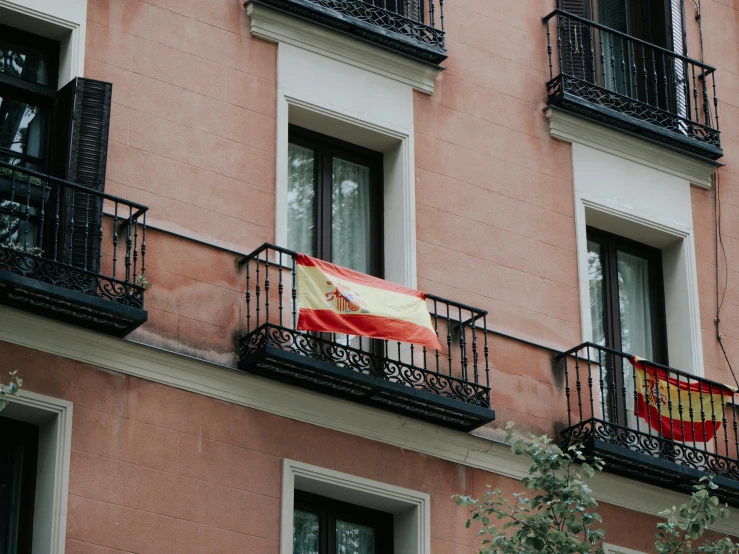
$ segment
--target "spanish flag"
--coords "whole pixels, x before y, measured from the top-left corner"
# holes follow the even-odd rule
[[[691,379],[690,384],[685,377],[677,377],[633,355],[629,360],[634,367],[638,397],[634,412],[665,438],[683,442],[707,442],[712,440],[723,421],[726,398],[733,399],[734,390],[726,386]],[[691,407],[693,416],[691,421]]]
[[[425,346],[431,349],[442,350],[435,332],[425,303],[426,293],[410,289],[302,254],[297,255],[297,272],[299,313],[297,329],[301,330],[337,333],[406,342]]]

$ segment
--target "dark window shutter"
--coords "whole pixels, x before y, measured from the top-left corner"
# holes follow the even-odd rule
[[[104,192],[112,93],[112,84],[84,78],[75,78],[59,91],[55,109],[55,147],[54,168],[57,176],[96,191]],[[64,224],[65,233],[61,257],[64,262],[94,272],[99,271],[99,259],[103,203],[97,196],[78,191],[69,190],[64,193]]]
[[[590,27],[576,20],[565,17],[560,21],[562,42],[562,72],[577,78],[587,80],[592,69],[590,57]],[[591,0],[558,0],[558,7],[563,10],[573,15],[587,19],[591,19],[592,14],[591,5]]]
[[[559,8],[570,13],[581,17],[591,19],[590,0],[559,0]]]

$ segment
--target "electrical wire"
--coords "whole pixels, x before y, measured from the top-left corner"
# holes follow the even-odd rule
[[[716,249],[715,253],[716,271],[716,312],[715,323],[717,340],[724,356],[738,390],[739,388],[739,381],[730,361],[725,347],[723,343],[723,335],[720,330],[720,313],[723,306],[728,286],[728,263],[726,251],[723,241],[721,231],[720,182],[719,170],[717,170],[714,175],[713,179],[714,185],[714,217],[716,225]],[[723,254],[724,266],[724,281],[722,294],[719,296],[719,248]]]

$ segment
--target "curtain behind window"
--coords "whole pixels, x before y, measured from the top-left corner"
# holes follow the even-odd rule
[[[336,264],[364,273],[370,274],[370,177],[368,167],[346,161],[339,158],[333,158],[332,191],[332,262]]]
[[[315,255],[315,205],[316,193],[315,170],[315,151],[289,143],[288,152],[288,186],[287,245],[290,249],[310,255]]]

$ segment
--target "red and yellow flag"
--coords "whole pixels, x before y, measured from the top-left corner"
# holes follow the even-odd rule
[[[690,384],[685,377],[679,378],[633,355],[629,360],[634,367],[638,399],[634,413],[649,423],[652,428],[666,438],[682,442],[707,442],[712,440],[723,421],[726,398],[733,398],[734,391],[728,387],[691,379]],[[692,422],[690,412],[692,407]]]
[[[425,301],[425,293],[410,289],[302,254],[297,255],[297,267],[299,315],[297,329],[302,330],[338,333],[407,342],[441,350]]]

